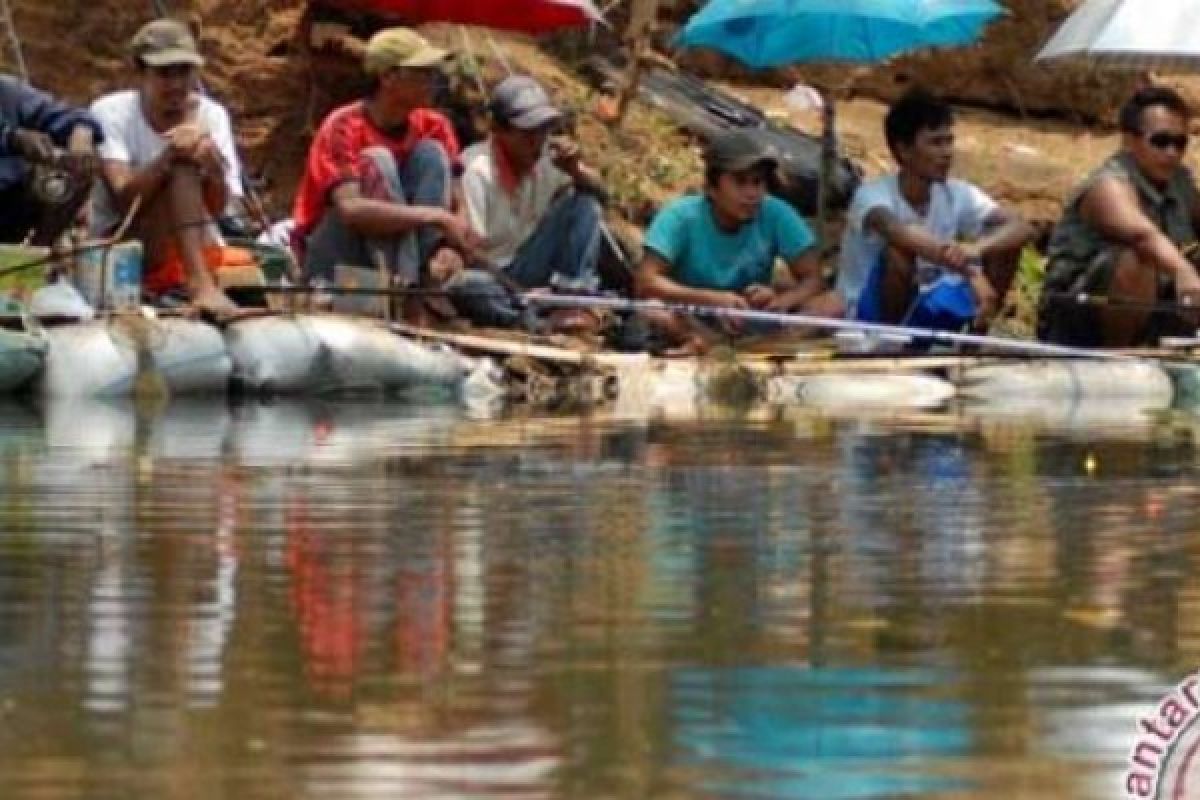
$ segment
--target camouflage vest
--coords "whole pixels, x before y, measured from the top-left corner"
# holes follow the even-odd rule
[[[1197,197],[1191,174],[1186,168],[1180,168],[1162,190],[1157,188],[1140,172],[1129,153],[1118,153],[1110,158],[1083,181],[1072,193],[1061,217],[1052,234],[1048,248],[1050,264],[1064,260],[1080,265],[1088,264],[1100,252],[1112,246],[1111,241],[1083,219],[1080,209],[1082,197],[1100,180],[1112,175],[1126,182],[1135,189],[1140,207],[1145,215],[1178,246],[1183,247],[1195,241],[1196,237],[1192,223],[1192,213]]]

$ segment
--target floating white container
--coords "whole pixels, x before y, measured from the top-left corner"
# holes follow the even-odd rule
[[[1171,403],[1174,393],[1171,379],[1162,366],[1147,360],[1110,360],[1062,359],[971,367],[963,370],[956,382],[961,394],[967,397],[991,400],[1040,398],[1050,400],[1109,399],[1135,399],[1145,406],[1165,406]]]

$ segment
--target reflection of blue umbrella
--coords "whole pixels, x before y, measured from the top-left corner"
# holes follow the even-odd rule
[[[995,0],[712,0],[689,20],[676,39],[677,46],[712,48],[755,68],[828,61],[874,63],[904,52],[921,48],[964,45],[979,39],[984,25],[1005,11]],[[825,144],[819,202],[819,221],[823,227],[829,170],[834,157],[832,102],[826,101]]]
[[[809,669],[783,666],[751,668],[679,670],[671,679],[675,755],[679,764],[696,771],[703,791],[729,798],[822,798],[826,800],[873,800],[884,797],[923,796],[965,788],[961,783],[937,774],[933,767],[942,760],[964,756],[973,747],[967,707],[948,690],[958,677],[953,671],[929,669],[853,668]]]

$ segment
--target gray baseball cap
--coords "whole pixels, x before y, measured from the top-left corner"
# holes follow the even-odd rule
[[[727,172],[741,172],[760,165],[768,167],[773,170],[778,168],[780,161],[779,155],[775,148],[747,130],[733,130],[719,133],[709,141],[704,152],[704,161],[708,167]]]
[[[522,130],[532,130],[544,127],[562,119],[564,115],[553,103],[544,88],[532,77],[521,75],[514,75],[504,79],[494,87],[489,103],[489,108],[496,119],[503,123]]]

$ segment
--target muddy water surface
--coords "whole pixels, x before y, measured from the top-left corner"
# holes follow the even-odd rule
[[[855,420],[795,411],[624,421],[594,417],[470,417],[454,408],[355,403],[245,405],[205,402],[140,413],[121,405],[5,406],[0,417],[0,796],[7,798],[900,798],[1110,798],[1120,796],[1136,719],[1200,662],[1200,512],[1195,428],[1187,417],[1100,424],[958,413]]]

